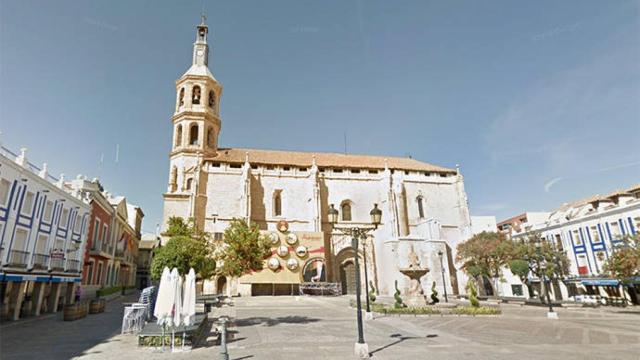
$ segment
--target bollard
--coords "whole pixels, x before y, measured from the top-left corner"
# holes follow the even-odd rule
[[[227,318],[223,316],[219,319],[221,326],[221,333],[220,335],[221,339],[220,350],[220,354],[219,359],[222,360],[229,360],[229,355],[228,353],[226,340],[227,330],[226,328]]]

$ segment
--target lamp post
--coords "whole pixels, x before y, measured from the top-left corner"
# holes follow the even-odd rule
[[[537,269],[541,275],[541,284],[544,285],[546,298],[548,303],[548,310],[547,317],[551,319],[557,319],[558,317],[556,312],[554,312],[552,302],[550,298],[549,287],[551,282],[547,282],[546,270],[547,266],[545,257],[542,253],[542,248],[541,240],[536,242],[536,261]]]
[[[366,308],[366,312],[365,319],[369,320],[372,319],[372,316],[370,308],[369,289],[368,272],[367,267],[366,244],[366,242],[364,238],[362,242],[363,252],[364,271],[365,283],[365,288]]]
[[[448,302],[447,292],[445,278],[445,273],[443,263],[443,253],[440,249],[437,254],[438,254],[440,261],[442,277],[443,285],[444,292],[445,302]]]
[[[364,241],[369,233],[377,228],[381,221],[382,212],[375,203],[374,208],[370,211],[371,221],[371,225],[357,226],[346,226],[338,225],[338,217],[339,213],[332,203],[327,214],[329,223],[331,224],[332,230],[351,237],[352,239],[352,246],[356,252],[354,261],[355,261],[356,300],[357,316],[358,338],[354,350],[356,355],[360,358],[364,359],[370,357],[367,344],[364,339],[362,316],[361,292],[360,273],[358,251],[359,247],[358,245],[360,238]],[[366,276],[366,267],[365,274]]]

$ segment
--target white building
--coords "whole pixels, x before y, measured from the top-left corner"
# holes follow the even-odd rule
[[[218,148],[218,138],[221,127],[220,106],[222,87],[208,69],[207,25],[202,24],[197,27],[192,66],[176,82],[176,104],[172,120],[174,132],[170,157],[169,183],[164,198],[164,228],[171,216],[194,217],[198,225],[219,240],[232,219],[241,218],[256,224],[273,238],[275,248],[282,251],[281,255],[274,255],[271,261],[276,271],[266,269],[256,274],[238,279],[218,279],[205,285],[205,290],[235,294],[292,293],[299,284],[313,278],[342,284],[343,290],[349,293],[354,290],[354,250],[349,239],[332,233],[326,214],[332,203],[339,210],[341,223],[356,225],[368,223],[370,211],[376,203],[383,212],[382,223],[374,233],[366,249],[367,275],[381,295],[393,294],[396,279],[404,292],[410,281],[397,270],[407,266],[411,247],[418,254],[421,266],[429,268],[430,272],[420,280],[426,294],[434,280],[442,293],[441,267],[437,253],[441,249],[445,254],[446,285],[449,294],[463,292],[467,281],[453,264],[456,244],[470,237],[471,227],[463,178],[457,170],[433,165],[407,158],[226,148]],[[285,243],[297,247],[295,252],[288,252]],[[317,275],[308,276],[311,271],[317,271]]]
[[[61,303],[74,303],[75,289],[80,281],[90,209],[86,200],[66,187],[62,175],[58,180],[49,175],[46,164],[40,169],[26,159],[26,148],[18,155],[2,147],[0,153],[0,234],[1,238],[0,259],[0,303],[2,307],[1,313],[3,317],[15,320],[22,315],[39,315],[44,308],[49,312],[55,312]]]
[[[622,236],[637,234],[640,228],[640,187],[639,185],[603,196],[597,195],[587,199],[563,205],[549,214],[543,221],[524,227],[512,233],[514,239],[522,238],[532,231],[538,232],[546,239],[565,251],[571,262],[569,276],[560,283],[556,282],[552,288],[555,299],[565,299],[583,294],[607,297],[621,297],[618,279],[611,278],[603,270],[603,266]],[[635,284],[625,288],[627,298],[637,304],[640,293],[640,279],[635,279]]]

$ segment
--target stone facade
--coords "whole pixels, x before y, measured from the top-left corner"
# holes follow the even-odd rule
[[[168,187],[164,197],[164,227],[171,216],[194,217],[199,226],[219,240],[232,218],[242,218],[256,224],[263,230],[275,232],[277,223],[285,219],[291,232],[321,232],[324,237],[327,280],[331,282],[348,282],[355,252],[349,239],[333,234],[326,215],[331,203],[339,210],[342,224],[357,225],[370,223],[370,211],[376,203],[383,212],[382,223],[366,242],[367,272],[381,295],[391,295],[394,291],[394,280],[406,291],[410,280],[397,270],[407,261],[408,248],[413,247],[420,258],[420,263],[431,270],[421,281],[424,289],[429,289],[433,280],[441,288],[446,285],[449,294],[464,291],[465,279],[453,263],[456,245],[471,236],[471,225],[463,179],[458,170],[445,168],[406,158],[257,150],[217,147],[220,128],[219,106],[222,87],[207,69],[207,26],[201,23],[197,28],[193,65],[177,82],[177,97],[176,110],[173,116],[174,136],[170,162]],[[252,285],[224,278],[225,291],[231,294],[250,294]],[[205,284],[205,290],[221,291],[216,284]],[[445,254],[443,270],[437,253],[440,249]],[[196,100],[193,96],[195,92],[208,95]],[[441,270],[446,273],[446,284],[442,284]]]

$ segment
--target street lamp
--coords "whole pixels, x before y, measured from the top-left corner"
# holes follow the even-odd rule
[[[440,261],[442,277],[444,292],[445,302],[448,302],[447,292],[445,278],[445,273],[443,263],[443,253],[440,249],[437,254],[438,254]]]
[[[557,314],[555,313],[553,309],[549,291],[550,282],[547,282],[547,278],[545,272],[546,268],[546,264],[543,256],[542,261],[542,262],[539,266],[540,269],[542,274],[542,280],[545,285],[545,292],[547,299],[549,308],[548,317],[551,318],[557,318]]]
[[[354,350],[356,355],[360,358],[369,358],[368,346],[365,342],[364,338],[362,316],[361,291],[360,273],[358,251],[360,238],[364,241],[370,232],[378,228],[381,222],[382,212],[375,203],[374,208],[370,211],[371,221],[371,225],[357,226],[342,226],[337,224],[339,212],[332,203],[327,213],[328,220],[333,230],[352,238],[352,246],[356,252],[354,257],[355,265],[356,297],[357,315],[358,337]],[[366,276],[366,263],[365,265],[365,278]],[[368,293],[367,295],[367,304],[368,302]],[[366,310],[369,310],[368,305]]]

